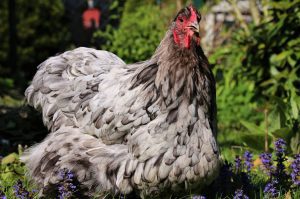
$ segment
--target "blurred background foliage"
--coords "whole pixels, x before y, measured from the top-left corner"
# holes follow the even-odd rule
[[[299,36],[300,26],[300,0],[287,1],[283,0],[276,1],[254,1],[261,3],[249,11],[252,20],[249,22],[240,17],[239,10],[233,9],[234,23],[229,26],[221,26],[217,44],[209,49],[207,53],[217,80],[218,123],[219,131],[218,139],[224,156],[230,159],[244,150],[261,151],[273,150],[272,144],[274,139],[280,137],[285,138],[288,142],[290,153],[300,153],[300,132],[299,128],[300,114],[300,40]],[[43,127],[39,114],[26,106],[23,99],[23,92],[34,74],[39,63],[51,56],[77,46],[72,39],[69,26],[71,17],[66,15],[64,4],[67,0],[54,0],[50,1],[38,0],[16,0],[13,6],[10,0],[0,1],[0,134],[0,153],[6,153],[16,148],[17,144],[29,145],[42,139],[47,131]],[[115,53],[128,63],[144,60],[152,55],[178,9],[191,3],[198,5],[205,23],[205,16],[211,12],[211,7],[223,1],[153,0],[138,1],[130,0],[106,0],[109,14],[106,26],[95,31],[88,46],[107,50]],[[229,4],[235,9],[237,1],[229,0]],[[16,8],[15,16],[9,13],[11,6]],[[12,18],[16,21],[15,26],[10,26]],[[15,43],[15,51],[10,46]],[[14,28],[17,34],[12,35]],[[204,51],[207,45],[203,44]]]
[[[242,28],[233,30],[229,39],[221,46],[215,49],[213,53],[210,57],[210,62],[214,66],[217,82],[217,95],[218,115],[220,138],[224,144],[220,146],[227,149],[224,150],[233,150],[232,146],[240,146],[254,150],[269,150],[269,143],[268,139],[273,139],[280,137],[284,138],[289,142],[290,150],[294,153],[300,153],[299,137],[300,81],[300,42],[299,38],[300,22],[300,1],[279,1],[270,3],[267,15],[261,17],[261,22],[255,25],[254,23],[247,25],[249,33]],[[236,147],[238,150],[242,148]]]
[[[16,150],[17,144],[30,145],[46,136],[46,131],[42,124],[39,113],[30,108],[24,106],[24,91],[36,71],[37,66],[48,57],[66,50],[72,46],[70,38],[70,33],[67,26],[61,22],[65,21],[63,1],[59,0],[46,1],[42,0],[22,0],[12,1],[9,0],[5,1],[0,1],[0,92],[0,153],[3,154]],[[15,12],[10,12],[10,10],[15,10]]]
[[[125,5],[123,14],[120,20],[120,25],[118,29],[114,29],[112,26],[108,26],[105,32],[99,31],[95,32],[95,38],[101,38],[105,41],[101,48],[114,53],[121,57],[124,61],[128,63],[132,63],[143,60],[148,59],[152,54],[156,48],[164,34],[166,25],[168,22],[169,17],[164,16],[160,11],[160,9],[158,6],[149,4],[143,5],[139,5],[136,7],[132,6],[130,0]]]
[[[13,81],[9,85],[17,84],[15,85],[22,90],[27,86],[27,82],[34,74],[36,70],[37,64],[42,62],[45,58],[65,50],[70,46],[71,42],[68,27],[61,23],[57,23],[64,21],[64,8],[61,0],[44,1],[42,0],[19,0],[15,1],[0,1],[0,36],[1,34],[0,41],[0,77],[11,77]],[[6,83],[5,79],[1,79],[1,91],[6,88],[2,83]],[[16,9],[16,13],[9,13],[10,8]]]

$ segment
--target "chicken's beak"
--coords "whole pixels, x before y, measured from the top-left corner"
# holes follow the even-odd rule
[[[199,24],[196,20],[195,22],[192,22],[192,23],[188,25],[188,29],[189,28],[194,31],[194,32],[199,33]]]

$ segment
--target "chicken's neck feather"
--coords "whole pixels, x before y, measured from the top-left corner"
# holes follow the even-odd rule
[[[179,46],[174,42],[173,37],[170,30],[166,35],[157,49],[155,53],[152,58],[157,60],[158,68],[155,80],[155,86],[160,90],[162,95],[168,102],[172,103],[176,99],[182,96],[189,100],[193,100],[199,92],[206,85],[201,85],[206,81],[206,77],[210,72],[209,65],[207,60],[200,46],[196,44],[196,42],[191,42],[190,48],[184,48]]]
[[[184,99],[190,102],[194,100],[210,103],[208,97],[211,91],[211,86],[213,86],[213,77],[207,60],[200,46],[195,43],[191,43],[190,49],[180,47],[174,42],[172,32],[168,31],[153,55],[150,59],[145,62],[141,63],[141,67],[136,71],[131,88],[133,88],[139,85],[143,84],[147,95],[149,94],[148,88],[155,90],[154,95],[157,95],[156,99],[159,97],[165,105],[166,107],[170,106],[173,102]]]

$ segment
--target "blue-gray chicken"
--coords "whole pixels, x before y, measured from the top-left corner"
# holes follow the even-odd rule
[[[30,174],[35,181],[41,188],[41,193],[46,194],[47,187],[59,182],[58,174],[60,170],[67,169],[72,171],[81,185],[89,194],[110,192],[116,194],[127,194],[133,191],[138,191],[143,196],[167,188],[175,188],[182,185],[189,189],[195,187],[200,188],[209,183],[217,176],[220,165],[220,157],[216,140],[216,114],[215,81],[207,60],[200,46],[199,28],[200,16],[196,9],[191,6],[180,11],[175,18],[165,36],[150,59],[142,62],[127,65],[118,57],[110,52],[84,48],[79,48],[48,59],[40,65],[31,85],[27,89],[25,94],[29,103],[42,112],[44,124],[48,127],[50,133],[44,141],[29,149],[22,158],[29,168]]]

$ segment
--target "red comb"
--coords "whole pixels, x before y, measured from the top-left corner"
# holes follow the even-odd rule
[[[190,4],[189,8],[191,12],[191,15],[190,20],[192,21],[197,20],[197,16],[195,8],[191,5]]]

